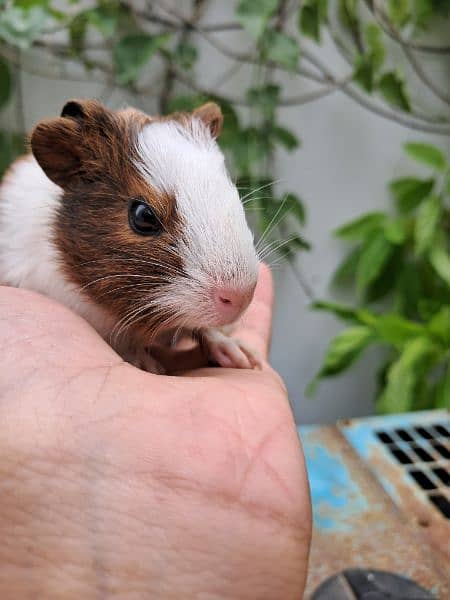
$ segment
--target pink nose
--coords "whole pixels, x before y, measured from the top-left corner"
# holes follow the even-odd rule
[[[213,298],[217,313],[223,323],[233,323],[247,307],[253,297],[254,287],[238,289],[229,287],[220,286],[213,290]]]

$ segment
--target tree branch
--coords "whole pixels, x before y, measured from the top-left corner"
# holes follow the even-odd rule
[[[412,40],[403,38],[399,33],[400,39],[396,39],[391,30],[382,23],[378,23],[385,33],[392,39],[408,46],[410,49],[425,53],[444,55],[450,54],[450,46],[447,45],[443,46],[435,46],[421,43],[417,43]],[[375,13],[379,11],[379,8],[375,0],[365,0],[365,4],[374,17],[376,17]]]

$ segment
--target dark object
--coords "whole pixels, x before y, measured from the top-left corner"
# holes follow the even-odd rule
[[[151,207],[144,201],[138,198],[136,198],[129,201],[129,210],[128,214],[130,227],[138,234],[146,236],[153,236],[159,234],[162,229],[161,223]]]
[[[345,571],[333,576],[322,583],[312,595],[311,600],[426,600],[435,598],[431,593],[406,577],[384,571],[364,569],[346,569]]]

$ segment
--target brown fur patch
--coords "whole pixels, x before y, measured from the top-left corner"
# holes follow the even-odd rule
[[[158,296],[158,292],[168,285],[177,273],[182,276],[182,257],[177,254],[177,241],[181,235],[181,224],[177,214],[175,198],[157,191],[144,180],[136,169],[134,162],[137,158],[135,143],[139,131],[153,119],[132,108],[113,113],[94,101],[81,102],[82,117],[66,116],[38,124],[31,137],[33,152],[47,175],[65,189],[56,221],[55,241],[63,257],[62,267],[69,279],[82,289],[87,296],[125,323],[139,317],[133,332],[150,336],[162,321],[170,317],[163,306],[149,307],[133,317],[133,313]],[[140,198],[150,205],[163,225],[163,231],[157,236],[142,236],[131,230],[128,221],[128,204],[132,198]]]

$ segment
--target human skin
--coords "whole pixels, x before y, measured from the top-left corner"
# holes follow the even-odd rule
[[[148,374],[126,363],[81,318],[47,298],[28,291],[0,287],[0,596],[1,600],[118,598],[123,599],[265,599],[284,600],[301,598],[305,583],[311,526],[310,500],[304,463],[284,384],[265,361],[263,370],[200,368],[176,377]],[[236,335],[248,342],[266,359],[269,341],[272,306],[271,273],[262,266],[255,297]]]

